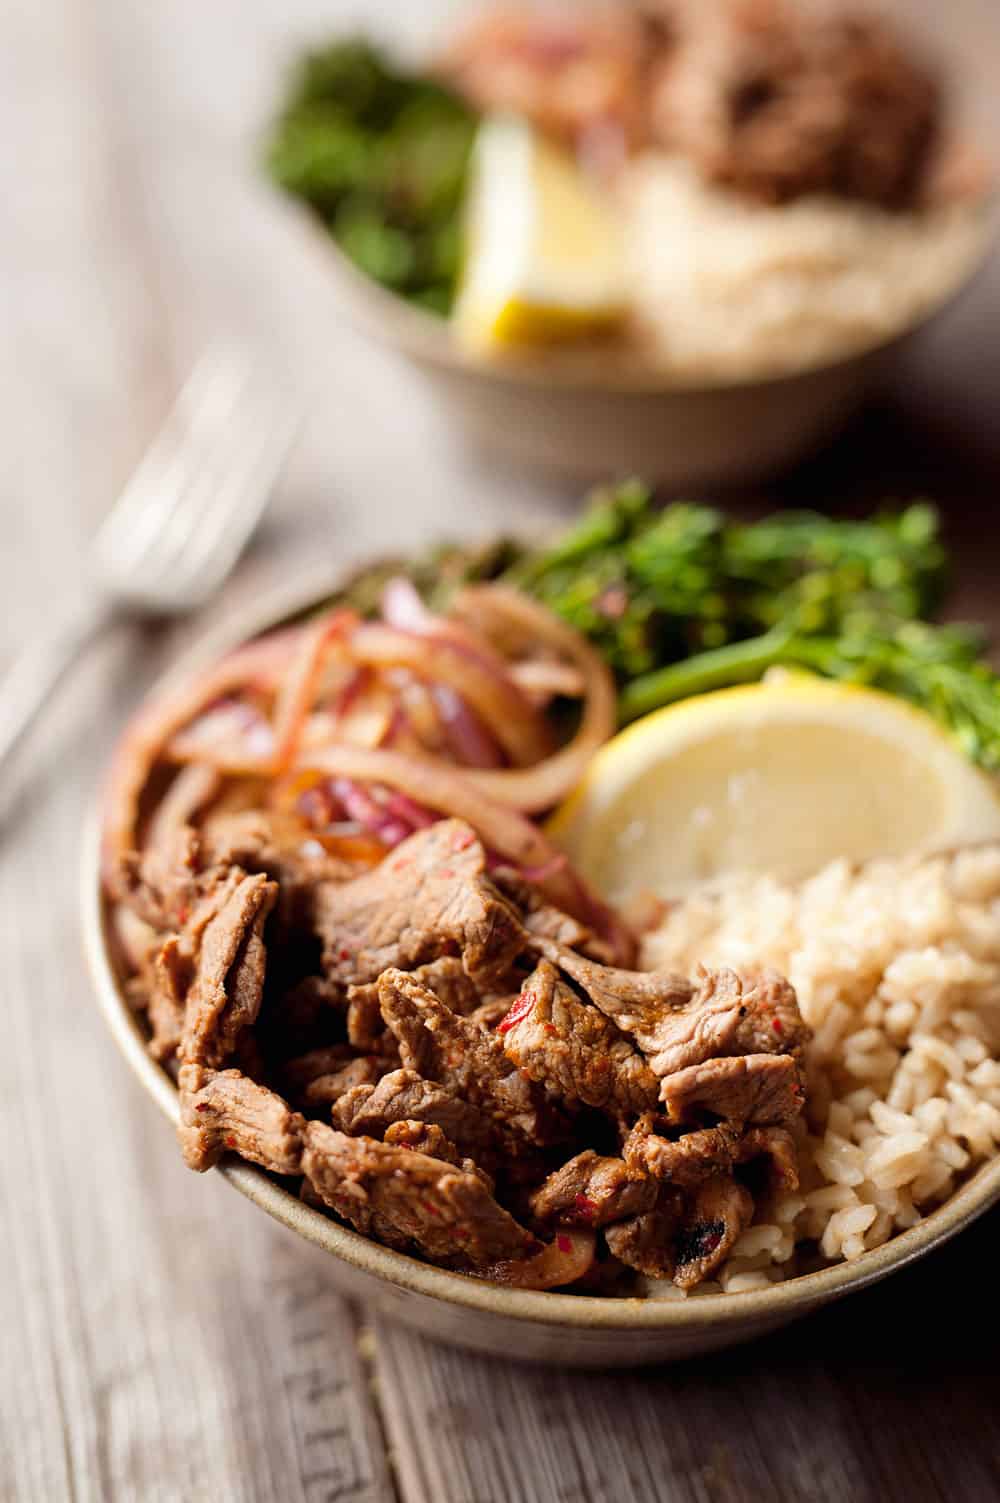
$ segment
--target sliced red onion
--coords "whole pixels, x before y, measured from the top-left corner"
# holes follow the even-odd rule
[[[364,788],[359,784],[347,778],[338,777],[332,780],[333,792],[350,818],[356,820],[367,833],[372,834],[388,846],[394,846],[413,833],[412,827],[399,818],[395,817]]]
[[[385,800],[385,808],[392,814],[411,825],[413,830],[430,827],[440,819],[439,815],[431,812],[404,793],[396,791],[388,794]]]
[[[504,765],[501,749],[458,691],[445,684],[434,684],[429,689],[449,746],[456,758],[466,766],[482,768],[498,768]]]
[[[395,577],[387,582],[381,596],[381,614],[386,623],[403,631],[422,632],[432,629],[439,624],[438,619],[429,611],[412,582],[404,577]]]

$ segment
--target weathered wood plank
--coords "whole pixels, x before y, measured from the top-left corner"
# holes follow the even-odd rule
[[[987,1295],[974,1271],[991,1268],[1000,1250],[1000,1216],[995,1214],[950,1247],[881,1286],[759,1343],[675,1366],[606,1376],[547,1370],[454,1352],[395,1328],[379,1327],[377,1371],[386,1429],[396,1455],[402,1503],[693,1503],[802,1503],[938,1503],[992,1497],[1000,1471],[1000,1421],[988,1397],[997,1379],[992,1344],[980,1339]]]

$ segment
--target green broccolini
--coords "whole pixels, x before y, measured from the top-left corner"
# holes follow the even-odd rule
[[[446,314],[452,303],[461,255],[461,213],[476,117],[457,96],[428,78],[411,77],[392,66],[366,41],[345,41],[307,54],[299,65],[268,146],[268,173],[282,188],[310,205],[358,268],[381,284],[434,312]]]
[[[929,622],[944,598],[948,565],[934,507],[924,503],[862,521],[838,520],[812,513],[780,513],[752,524],[733,521],[711,508],[681,502],[658,511],[645,487],[634,481],[597,493],[589,513],[552,548],[519,559],[508,576],[588,635],[600,648],[618,675],[622,722],[696,693],[757,679],[773,666],[786,665],[887,690],[927,710],[955,735],[970,758],[989,770],[1000,770],[1000,679],[982,659],[983,638],[970,628]]]
[[[926,710],[954,735],[972,761],[1000,773],[1000,679],[983,659],[983,635],[970,627],[930,621],[946,595],[947,563],[934,507],[923,502],[865,520],[840,520],[809,512],[786,512],[748,523],[730,519],[716,509],[683,501],[660,510],[646,487],[634,480],[598,491],[581,520],[548,548],[530,549],[502,541],[481,549],[443,548],[417,560],[367,571],[350,584],[346,598],[365,612],[376,610],[381,587],[392,572],[406,572],[435,609],[446,609],[451,591],[465,582],[502,578],[540,599],[593,641],[617,674],[622,723],[694,694],[758,679],[772,667],[785,666],[883,689]]]

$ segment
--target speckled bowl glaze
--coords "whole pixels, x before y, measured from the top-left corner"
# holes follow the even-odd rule
[[[985,1165],[943,1206],[914,1227],[852,1264],[839,1264],[760,1291],[671,1301],[604,1298],[511,1290],[431,1266],[370,1241],[307,1206],[263,1170],[233,1159],[217,1170],[243,1195],[299,1236],[327,1253],[330,1281],[346,1295],[429,1336],[473,1350],[544,1363],[590,1367],[628,1366],[681,1359],[757,1337],[844,1295],[878,1281],[948,1240],[1000,1199],[1000,1158]],[[128,1004],[108,940],[99,871],[100,809],[95,806],[84,829],[81,872],[82,927],[86,953],[97,999],[117,1046],[164,1116],[175,1124],[179,1112],[176,1088],[168,1075],[148,1054],[141,1025]],[[234,617],[205,638],[152,689],[155,695],[242,641],[274,626],[334,592],[338,579],[313,580]]]
[[[966,289],[983,263],[981,256],[961,284],[932,311],[892,337],[829,362],[786,375],[754,379],[690,383],[611,345],[487,359],[468,354],[451,338],[446,323],[390,293],[359,271],[310,214],[293,208],[303,224],[303,237],[325,269],[339,314],[368,337],[410,359],[461,432],[483,450],[516,465],[582,482],[633,473],[679,491],[688,487],[730,485],[773,476],[832,438],[891,374],[911,340]]]

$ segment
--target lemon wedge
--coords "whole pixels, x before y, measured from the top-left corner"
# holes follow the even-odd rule
[[[595,757],[581,786],[551,821],[550,831],[583,873],[611,900],[622,901],[644,889],[666,896],[681,895],[700,882],[741,871],[795,881],[838,857],[854,861],[927,852],[1000,836],[1000,797],[996,783],[973,765],[928,715],[884,693],[799,675],[698,696],[649,715],[613,738]]]
[[[479,128],[473,153],[466,230],[466,259],[454,313],[454,327],[461,343],[476,350],[558,342],[605,330],[621,319],[626,301],[624,258],[617,215],[570,156],[535,132],[528,122],[514,117],[488,117]]]

